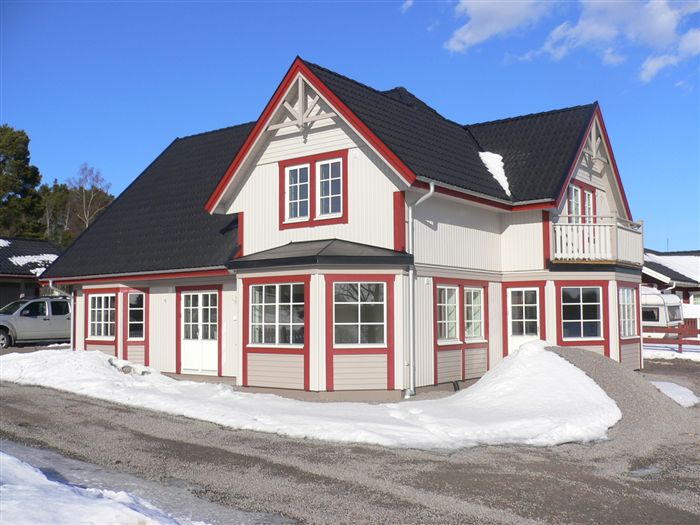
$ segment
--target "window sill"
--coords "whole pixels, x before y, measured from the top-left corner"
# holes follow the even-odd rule
[[[245,346],[248,348],[269,348],[292,349],[303,349],[305,345],[301,344],[283,345],[271,343],[267,344],[263,343],[252,343]]]
[[[316,217],[313,221],[323,221],[327,220],[338,219],[343,217],[343,213],[337,213],[335,214],[321,215]]]
[[[333,349],[363,349],[361,348],[370,349],[386,349],[389,347],[385,343],[381,343],[373,344],[375,343],[357,344],[335,344],[334,342]]]
[[[475,344],[486,343],[489,341],[488,340],[481,338],[477,339],[467,339],[463,342],[466,344]]]
[[[128,338],[127,341],[129,343],[134,342],[138,343],[139,342],[145,342],[145,338]]]
[[[596,338],[562,338],[562,341],[567,342],[605,342],[605,338],[602,338],[598,337]]]
[[[108,338],[102,337],[91,337],[87,339],[86,338],[85,343],[92,343],[90,342],[97,343],[113,342],[115,341],[115,337],[106,337]]]
[[[438,347],[439,346],[458,345],[463,343],[463,341],[456,339],[452,339],[448,340],[438,340],[437,343]]]
[[[628,336],[621,336],[620,339],[622,340],[626,340],[639,339],[640,336],[638,335],[632,335]]]

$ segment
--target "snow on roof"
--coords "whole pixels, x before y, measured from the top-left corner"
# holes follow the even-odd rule
[[[37,255],[30,255],[14,256],[9,258],[9,261],[16,266],[25,266],[32,263],[36,264],[47,263],[52,263],[59,256],[55,254],[39,254]]]
[[[646,252],[644,255],[645,260],[666,266],[672,270],[688,277],[695,281],[700,282],[700,256],[694,255],[663,255]]]
[[[3,248],[8,247],[11,245],[11,241],[4,239],[0,238],[0,248]]]
[[[503,158],[500,154],[485,151],[483,152],[479,152],[479,156],[489,172],[491,173],[494,178],[501,186],[507,195],[510,197],[511,193],[508,180],[505,173]]]

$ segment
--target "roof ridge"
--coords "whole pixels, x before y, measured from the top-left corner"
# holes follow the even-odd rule
[[[220,128],[197,133],[180,137],[176,137],[175,141],[176,140],[184,140],[205,135],[210,134],[241,127],[257,123],[257,119],[252,121],[246,122]]]
[[[588,104],[582,104],[563,108],[559,108],[545,111],[532,113],[488,121],[485,121],[463,125],[464,128],[507,122],[526,119],[568,111],[591,107],[595,107],[599,103],[596,101]]]
[[[329,239],[319,239],[318,242],[324,242],[325,240],[325,246],[318,251],[317,255],[320,255],[331,246],[334,242],[338,240],[337,238],[331,238]]]

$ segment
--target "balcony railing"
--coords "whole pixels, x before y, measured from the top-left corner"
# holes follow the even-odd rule
[[[635,223],[618,217],[608,216],[580,216],[562,215],[557,218],[553,224],[552,256],[554,261],[561,262],[620,262],[642,266],[643,262],[643,223]]]

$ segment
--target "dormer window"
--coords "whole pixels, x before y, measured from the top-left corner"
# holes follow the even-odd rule
[[[280,162],[280,229],[311,227],[348,222],[347,204],[348,200],[348,149],[288,160]]]

